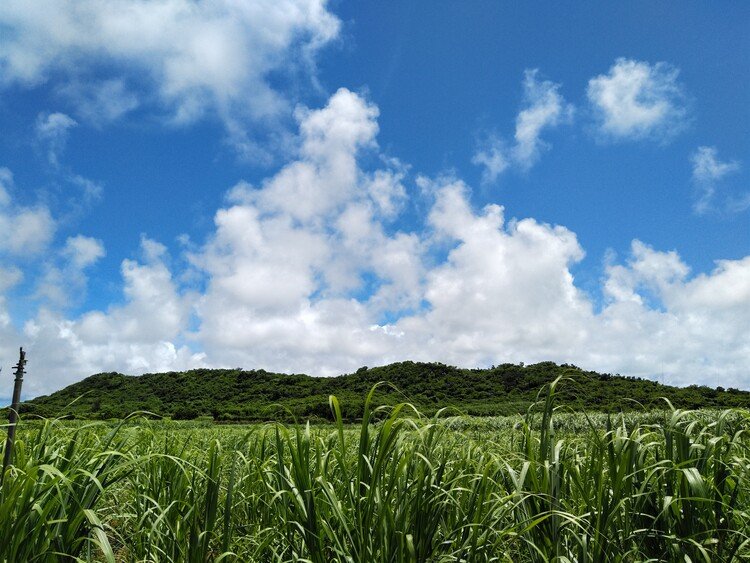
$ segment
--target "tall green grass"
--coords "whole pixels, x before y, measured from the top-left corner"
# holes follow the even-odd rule
[[[0,488],[0,561],[44,561],[202,562],[213,561],[367,561],[508,561],[519,562],[742,561],[750,559],[750,441],[747,411],[689,412],[666,407],[662,413],[611,417],[595,414],[558,412],[553,401],[558,381],[544,390],[538,403],[522,418],[479,420],[421,416],[409,403],[386,408],[372,403],[375,389],[366,397],[363,421],[356,427],[344,425],[336,397],[330,399],[335,425],[261,425],[250,427],[216,427],[143,420],[93,425],[31,420],[22,423],[12,463]]]
[[[13,453],[13,464],[6,470],[0,491],[0,559],[9,562],[66,560],[77,556],[91,558],[93,554],[108,561],[114,561],[112,549],[101,517],[101,502],[105,491],[114,489],[127,473],[135,469],[136,461],[130,454],[127,434],[118,427],[102,435],[85,426],[71,431],[59,432],[59,421],[45,421],[35,432],[16,442]]]

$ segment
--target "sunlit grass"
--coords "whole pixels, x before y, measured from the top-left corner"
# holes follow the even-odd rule
[[[750,442],[747,411],[682,411],[666,407],[662,412],[614,416],[556,411],[554,404],[555,383],[546,390],[526,417],[475,419],[443,415],[425,419],[409,404],[378,408],[369,393],[361,425],[344,425],[336,398],[330,400],[337,424],[229,426],[134,419],[119,424],[23,420],[11,466],[0,490],[0,561],[313,561],[738,561],[750,558]]]

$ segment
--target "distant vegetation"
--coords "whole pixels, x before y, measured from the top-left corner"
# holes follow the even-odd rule
[[[586,371],[574,366],[545,362],[533,365],[505,364],[487,369],[462,369],[438,363],[403,362],[375,368],[364,367],[351,374],[330,378],[270,373],[263,370],[197,370],[130,376],[114,373],[104,373],[92,376],[51,395],[40,397],[22,404],[20,413],[49,417],[67,416],[72,418],[95,419],[122,418],[135,411],[148,411],[157,415],[181,419],[208,417],[224,422],[243,422],[300,419],[331,419],[328,395],[337,395],[343,406],[343,418],[348,421],[360,420],[364,409],[363,398],[375,382],[386,381],[393,386],[379,386],[376,400],[384,405],[409,401],[429,416],[441,408],[451,407],[463,414],[478,416],[493,416],[523,413],[535,399],[540,388],[559,376],[571,380],[562,385],[557,398],[558,403],[576,410],[614,412],[667,407],[662,398],[667,398],[676,409],[750,407],[750,393],[737,390],[694,386],[679,388],[659,384],[654,381]]]

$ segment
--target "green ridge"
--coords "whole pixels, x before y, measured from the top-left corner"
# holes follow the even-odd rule
[[[677,408],[705,408],[750,407],[750,392],[728,389],[693,386],[680,388],[663,385],[650,380],[585,371],[575,366],[545,362],[533,365],[505,364],[487,369],[462,369],[438,363],[418,363],[408,361],[375,368],[364,367],[351,374],[328,378],[271,373],[263,370],[207,369],[129,376],[116,373],[103,373],[91,376],[50,395],[38,397],[21,405],[20,413],[50,417],[65,416],[88,419],[120,418],[136,411],[149,411],[157,415],[185,419],[208,416],[218,421],[238,422],[316,418],[327,419],[331,417],[328,398],[331,393],[339,397],[347,421],[361,418],[364,396],[375,383],[385,380],[394,386],[380,386],[377,399],[382,403],[411,402],[427,415],[441,408],[452,407],[459,413],[477,416],[506,415],[525,412],[542,386],[560,376],[572,379],[558,388],[558,404],[577,409],[608,411],[662,408],[666,406],[662,398],[666,398]]]

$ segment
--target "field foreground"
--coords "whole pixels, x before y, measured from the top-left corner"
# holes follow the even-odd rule
[[[750,440],[748,411],[666,411],[618,416],[554,411],[554,383],[525,417],[469,418],[422,417],[408,404],[375,408],[369,393],[360,426],[344,425],[338,400],[330,398],[336,424],[308,426],[280,425],[226,426],[131,419],[119,424],[23,420],[11,467],[6,471],[0,491],[0,561],[311,561],[317,563],[332,561],[738,561],[750,559]]]

